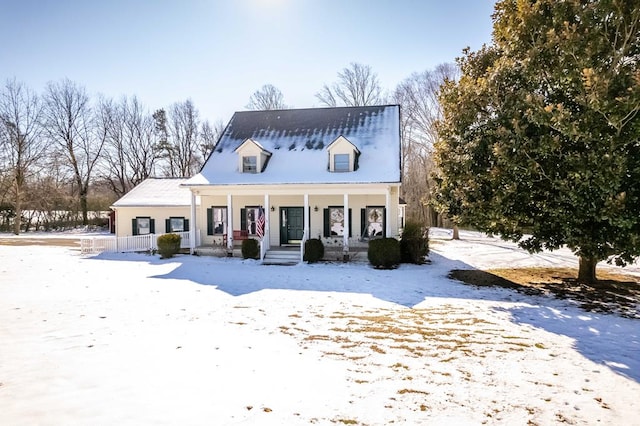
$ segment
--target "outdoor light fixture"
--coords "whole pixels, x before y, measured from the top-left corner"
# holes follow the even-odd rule
[[[273,212],[275,211],[275,207],[273,206],[272,205],[270,210]]]
[[[314,208],[314,211],[317,212],[318,211],[318,207],[317,204]]]

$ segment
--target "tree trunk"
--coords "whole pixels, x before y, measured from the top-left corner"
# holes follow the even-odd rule
[[[22,210],[21,193],[19,188],[16,192],[15,205],[15,217],[13,225],[13,232],[16,236],[20,234],[21,222]]]
[[[596,269],[597,259],[590,257],[584,257],[579,257],[579,262],[578,281],[586,283],[594,283],[597,281],[596,276]]]
[[[88,193],[87,189],[83,189],[80,193],[80,205],[82,212],[82,225],[88,225],[88,206],[87,197]]]
[[[454,240],[458,240],[460,239],[459,234],[459,230],[457,225],[455,223],[453,226],[453,234],[452,239]]]

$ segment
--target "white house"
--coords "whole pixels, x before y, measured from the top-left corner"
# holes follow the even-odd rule
[[[191,191],[190,208],[192,252],[197,251],[196,240],[204,246],[219,245],[232,249],[239,239],[258,238],[262,228],[264,235],[262,242],[263,254],[278,247],[300,246],[308,238],[321,238],[326,245],[340,248],[346,255],[354,247],[366,247],[370,238],[398,237],[401,224],[399,201],[401,174],[400,111],[398,105],[235,112],[215,148],[198,174],[181,184]]]

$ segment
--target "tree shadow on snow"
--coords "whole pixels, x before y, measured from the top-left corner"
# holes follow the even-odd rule
[[[640,383],[640,321],[609,314],[597,314],[585,311],[573,305],[570,300],[559,300],[549,296],[525,294],[509,288],[481,287],[466,284],[449,278],[450,270],[474,270],[471,266],[460,261],[447,258],[432,251],[430,255],[431,265],[402,265],[396,270],[378,270],[365,263],[332,263],[302,264],[295,266],[265,266],[254,260],[189,256],[179,256],[169,259],[161,259],[157,256],[141,254],[99,254],[88,259],[138,261],[156,265],[177,265],[170,272],[153,276],[149,278],[184,280],[213,287],[235,297],[266,290],[281,290],[367,294],[384,301],[412,308],[429,298],[435,297],[519,303],[513,307],[495,306],[494,310],[510,312],[515,324],[527,324],[558,335],[564,335],[575,340],[574,348],[588,359]]]
[[[611,314],[596,314],[588,312],[581,312],[579,308],[565,306],[552,307],[548,306],[533,306],[525,307],[521,306],[508,309],[516,324],[528,324],[555,334],[564,335],[575,340],[574,348],[584,356],[594,362],[607,367],[621,375],[640,383],[640,321],[634,319],[624,318]]]

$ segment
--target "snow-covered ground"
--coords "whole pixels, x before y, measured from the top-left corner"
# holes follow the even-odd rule
[[[204,424],[208,425],[409,424],[607,424],[640,425],[640,321],[583,311],[567,300],[527,296],[507,289],[477,288],[452,281],[445,277],[450,269],[475,267],[577,265],[569,251],[529,256],[509,243],[472,233],[463,233],[464,241],[446,241],[446,231],[434,230],[430,266],[403,265],[394,271],[376,271],[364,263],[299,265],[294,267],[265,266],[239,259],[184,256],[166,260],[143,254],[106,254],[85,258],[74,248],[38,246],[0,246],[0,424],[18,425]],[[640,273],[635,264],[628,270]]]

